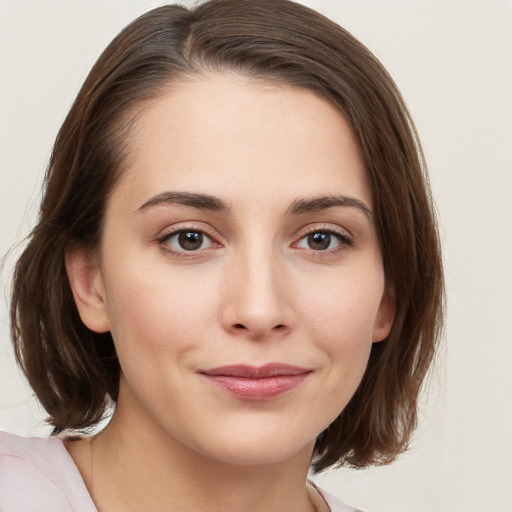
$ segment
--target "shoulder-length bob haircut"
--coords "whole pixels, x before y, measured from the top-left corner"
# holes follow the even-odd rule
[[[374,344],[364,378],[351,401],[335,421],[317,439],[313,464],[317,472],[335,464],[359,467],[390,462],[405,449],[417,421],[417,398],[440,335],[444,298],[440,246],[423,156],[414,125],[394,82],[373,54],[344,29],[312,10],[288,0],[209,0],[191,9],[175,5],[162,6],[143,15],[126,27],[100,56],[81,89],[57,137],[46,174],[39,220],[15,269],[11,310],[11,329],[17,359],[56,431],[91,428],[101,420],[110,401],[117,401],[120,370],[111,334],[88,331],[80,319],[71,291],[64,263],[66,250],[74,245],[93,251],[99,248],[106,202],[122,171],[130,149],[130,135],[138,113],[146,104],[167,92],[174,81],[208,72],[232,72],[252,79],[296,86],[316,91],[338,108],[347,119],[358,142],[372,188],[375,220],[381,247],[385,276],[395,302],[395,321],[387,340]]]

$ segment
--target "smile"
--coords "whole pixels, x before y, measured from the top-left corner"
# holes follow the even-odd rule
[[[248,400],[266,400],[280,396],[295,388],[311,374],[312,370],[279,363],[271,363],[260,367],[245,365],[232,365],[219,367],[199,372],[213,384],[222,390],[238,398]]]

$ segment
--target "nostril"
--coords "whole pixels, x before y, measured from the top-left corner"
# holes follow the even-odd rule
[[[234,328],[238,330],[248,330],[248,329],[244,324],[238,323],[236,324],[234,324]],[[283,324],[278,324],[274,326],[272,330],[276,331],[277,330],[282,330],[286,329],[286,326]]]

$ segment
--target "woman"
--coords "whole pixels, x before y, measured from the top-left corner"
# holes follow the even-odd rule
[[[311,463],[315,471],[342,464],[360,467],[392,461],[406,446],[416,422],[416,399],[433,356],[441,320],[442,276],[438,238],[420,147],[412,122],[392,80],[371,53],[339,26],[309,9],[285,0],[211,0],[193,9],[170,5],[155,9],[132,23],[110,44],[91,71],[59,133],[47,173],[39,221],[16,268],[12,305],[12,333],[18,360],[48,415],[55,435],[46,441],[2,435],[0,510],[174,510],[354,511],[306,481]],[[95,435],[70,436],[96,426],[111,404],[115,411],[106,429]]]

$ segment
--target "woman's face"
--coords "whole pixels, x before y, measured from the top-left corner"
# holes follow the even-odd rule
[[[219,74],[183,81],[139,115],[127,170],[111,195],[106,213],[100,261],[90,285],[96,299],[88,306],[80,305],[83,320],[94,330],[111,330],[123,371],[117,415],[146,432],[165,437],[185,448],[222,461],[240,464],[279,462],[311,446],[316,436],[336,418],[353,395],[365,371],[372,343],[388,336],[394,309],[387,298],[380,250],[372,214],[372,196],[359,151],[346,120],[329,102],[309,90],[254,82],[247,78]]]

